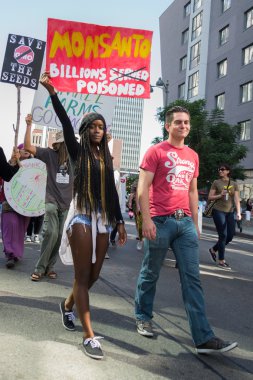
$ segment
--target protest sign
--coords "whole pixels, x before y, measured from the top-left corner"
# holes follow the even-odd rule
[[[22,166],[10,181],[4,183],[4,191],[6,199],[12,208],[19,214],[32,217],[41,215],[45,213],[45,198],[47,174],[46,169],[46,165],[41,161],[37,159],[28,159],[22,161]]]
[[[79,133],[78,132],[83,114],[92,112],[96,112],[102,114],[106,120],[107,128],[110,128],[114,114],[115,107],[117,99],[116,97],[110,97],[99,95],[58,92],[58,96],[60,101],[63,105],[71,121],[75,133]],[[35,94],[32,107],[32,117],[35,124],[46,126],[52,128],[56,128],[61,129],[62,127],[60,122],[53,108],[51,98],[48,94],[48,92],[43,86],[39,85],[39,87]]]
[[[34,89],[37,89],[45,47],[45,42],[34,38],[17,35],[13,34],[9,34],[8,37],[6,50],[2,70],[0,81],[5,83],[9,83]]]
[[[46,56],[47,68],[50,72],[54,86],[60,91],[90,94],[96,94],[125,97],[142,98],[150,98],[150,67],[152,32],[144,30],[118,27],[104,26],[70,21],[66,21],[55,19],[48,19],[47,44],[47,51]]]

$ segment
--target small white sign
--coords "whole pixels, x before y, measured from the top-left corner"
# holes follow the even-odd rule
[[[58,92],[58,97],[65,109],[71,121],[75,133],[78,133],[82,116],[87,113],[95,112],[103,115],[106,121],[107,128],[111,128],[117,98],[115,97],[99,95],[64,92]],[[45,88],[41,85],[39,85],[38,89],[35,93],[32,109],[32,114],[33,122],[36,124],[58,129],[62,128],[61,124],[53,108],[51,98]]]
[[[12,208],[19,214],[32,217],[41,215],[45,213],[45,202],[46,186],[47,176],[46,165],[40,160],[34,158],[21,161],[21,166],[18,171],[13,177],[10,182],[4,182],[4,190],[6,199]]]

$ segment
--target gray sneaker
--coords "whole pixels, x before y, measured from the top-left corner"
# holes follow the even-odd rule
[[[197,353],[202,354],[218,352],[223,353],[231,350],[238,346],[238,343],[236,342],[226,342],[221,339],[217,337],[214,337],[205,343],[196,347],[196,349]]]
[[[153,337],[154,333],[153,335],[152,323],[150,321],[136,320],[137,330],[138,333],[143,336],[149,337]]]
[[[66,329],[70,331],[75,331],[75,326],[73,322],[75,319],[75,318],[74,314],[72,310],[68,311],[65,308],[65,300],[64,300],[58,305],[60,306],[60,310],[62,318],[62,323],[65,328]]]
[[[85,354],[90,357],[96,359],[103,359],[104,356],[102,351],[100,342],[97,340],[102,339],[104,338],[100,336],[97,337],[83,339],[83,345]]]

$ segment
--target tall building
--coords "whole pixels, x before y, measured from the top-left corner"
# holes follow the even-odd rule
[[[246,170],[248,184],[253,184],[253,148],[251,140],[253,136],[253,0],[174,0],[164,13],[160,17],[161,60],[162,68],[162,77],[164,81],[169,81],[168,103],[180,98],[191,101],[206,99],[207,110],[218,108],[224,110],[225,121],[230,124],[241,124],[242,128],[240,143],[248,147],[247,157],[242,163]]]
[[[119,139],[123,141],[122,153],[121,158],[121,173],[138,173],[140,154],[141,143],[142,127],[143,114],[144,100],[136,98],[118,98],[116,105],[111,129],[111,133],[114,139]]]

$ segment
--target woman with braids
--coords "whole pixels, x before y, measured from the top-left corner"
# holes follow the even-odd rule
[[[96,359],[103,359],[103,353],[98,339],[102,337],[95,337],[91,324],[89,305],[89,290],[98,278],[100,273],[108,246],[109,234],[112,224],[117,223],[120,245],[124,244],[127,238],[123,220],[120,209],[118,195],[115,187],[112,160],[106,137],[106,124],[102,115],[95,113],[91,113],[84,116],[79,129],[80,143],[76,140],[71,122],[58,97],[50,80],[49,72],[45,72],[42,76],[40,82],[49,91],[54,109],[62,125],[65,140],[74,174],[73,198],[65,225],[66,227],[67,242],[70,246],[73,260],[75,277],[72,291],[68,298],[60,303],[63,326],[68,330],[75,330],[72,310],[75,303],[83,329],[83,345],[85,353],[89,356]],[[64,236],[62,243],[64,246]]]

